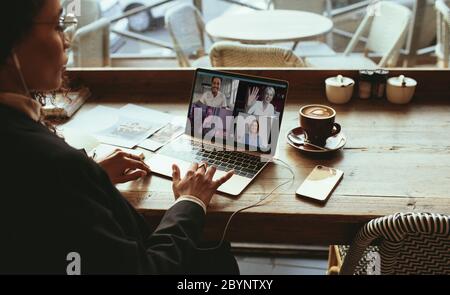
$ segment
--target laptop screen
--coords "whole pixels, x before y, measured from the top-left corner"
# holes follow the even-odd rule
[[[206,142],[210,142],[228,148],[274,154],[279,133],[289,84],[285,81],[237,74],[227,72],[198,69],[195,76],[186,128],[186,134],[199,138]]]

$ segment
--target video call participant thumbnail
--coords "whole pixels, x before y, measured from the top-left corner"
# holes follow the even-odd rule
[[[217,76],[213,76],[211,80],[211,89],[203,93],[202,97],[200,98],[199,102],[205,105],[213,107],[226,107],[226,98],[224,94],[220,91],[222,82],[222,78]]]
[[[264,116],[275,116],[275,108],[272,103],[271,103],[275,95],[275,89],[272,87],[266,87],[263,91],[262,100],[259,100],[260,96],[260,88],[254,87],[248,90],[247,107],[247,113],[251,115]]]

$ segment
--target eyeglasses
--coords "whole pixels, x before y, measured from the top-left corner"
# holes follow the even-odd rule
[[[62,29],[62,31],[66,40],[70,42],[72,42],[76,32],[78,25],[78,20],[75,15],[71,14],[68,14],[60,17],[59,24],[58,24]]]
[[[67,15],[62,15],[59,19],[57,24],[56,24],[52,22],[35,22],[35,24],[41,24],[56,25],[58,26],[58,30],[62,33],[64,40],[70,43],[72,42],[76,32],[78,25],[78,21],[75,15],[71,14],[65,14]]]

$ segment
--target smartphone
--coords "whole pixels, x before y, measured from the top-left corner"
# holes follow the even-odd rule
[[[316,200],[321,202],[325,202],[334,190],[343,177],[343,171],[333,168],[317,165],[307,177],[297,190],[296,194],[300,196]]]

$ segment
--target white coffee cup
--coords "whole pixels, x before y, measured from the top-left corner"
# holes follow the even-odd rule
[[[391,103],[400,104],[405,104],[411,101],[414,94],[417,83],[414,79],[403,76],[405,75],[401,75],[397,77],[388,78],[386,92],[387,98]]]
[[[331,103],[338,104],[343,104],[348,102],[351,98],[353,94],[354,85],[355,83],[353,79],[346,77],[341,76],[343,75],[337,75],[339,76],[327,78],[325,82],[326,86],[326,94],[327,98]]]

